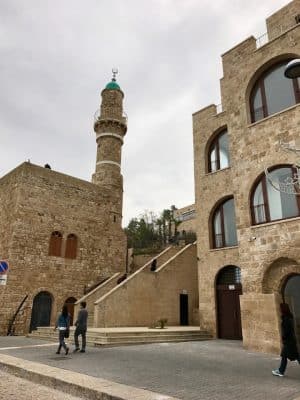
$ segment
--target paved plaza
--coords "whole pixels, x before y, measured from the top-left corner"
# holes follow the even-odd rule
[[[86,354],[55,355],[56,345],[37,340],[20,337],[0,337],[0,356],[4,354],[100,378],[127,385],[152,391],[182,399],[193,400],[231,400],[235,399],[268,400],[292,400],[300,397],[300,366],[294,362],[289,363],[286,377],[279,378],[271,376],[271,370],[278,366],[279,358],[275,356],[247,351],[242,348],[241,342],[218,340],[165,344],[154,344],[105,348],[87,348]]]

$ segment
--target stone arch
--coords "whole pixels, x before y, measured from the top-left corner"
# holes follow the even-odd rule
[[[75,304],[77,300],[75,297],[71,296],[65,300],[64,305],[66,305],[68,309],[68,311],[70,315],[70,325],[73,325],[74,311]]]
[[[287,257],[279,257],[271,263],[264,273],[262,281],[262,293],[267,294],[276,293],[281,295],[282,288],[288,276],[295,274],[300,274],[300,265],[295,259]]]
[[[222,125],[217,129],[213,131],[213,132],[207,141],[205,147],[205,172],[208,173],[209,173],[209,154],[208,156],[209,150],[212,144],[216,139],[219,135],[225,131],[228,131],[228,129],[227,125]]]
[[[53,304],[53,295],[49,291],[43,290],[34,296],[32,304],[31,318],[30,325],[30,331],[34,330],[39,326],[49,326],[51,321],[52,310]]]
[[[226,265],[218,270],[215,276],[215,294],[216,310],[217,334],[219,338],[228,339],[242,339],[241,313],[240,308],[240,302],[239,297],[242,293],[241,268],[235,265]]]
[[[251,123],[250,100],[251,92],[255,84],[261,75],[265,73],[268,70],[274,65],[283,61],[287,60],[287,61],[295,58],[299,58],[299,54],[293,53],[284,53],[275,56],[268,60],[264,63],[255,71],[254,71],[249,79],[245,92],[245,103],[247,106],[247,118],[249,122],[250,123]]]

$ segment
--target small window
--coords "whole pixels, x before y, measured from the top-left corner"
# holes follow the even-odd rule
[[[73,234],[69,234],[67,238],[66,245],[65,254],[65,258],[74,259],[76,258],[77,252],[77,236]]]
[[[61,256],[62,240],[62,235],[60,232],[56,231],[51,234],[49,246],[49,256],[56,256],[60,257]]]
[[[229,167],[229,151],[228,138],[228,134],[227,130],[223,130],[219,135],[217,135],[210,145],[208,153],[208,172],[214,172],[218,170],[224,169]]]
[[[252,123],[258,121],[264,118],[294,105],[300,102],[299,83],[299,79],[289,79],[284,76],[284,69],[289,60],[287,60],[274,66],[262,75],[256,82],[252,90],[250,98],[251,119]]]
[[[266,178],[265,174],[263,174],[252,190],[251,203],[252,222],[254,225],[273,221],[295,217],[300,215],[299,201],[300,201],[299,197],[295,194],[289,194],[276,190]],[[288,166],[273,168],[269,174],[272,181],[278,183],[278,187],[281,182],[293,179],[297,171],[294,167]]]
[[[213,243],[213,248],[231,247],[237,245],[237,237],[235,216],[234,201],[232,197],[221,204],[215,211],[213,215],[212,221]]]

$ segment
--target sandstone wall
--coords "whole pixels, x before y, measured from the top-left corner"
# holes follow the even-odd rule
[[[180,325],[179,300],[180,293],[186,291],[189,297],[189,324],[194,324],[193,317],[194,309],[198,309],[198,287],[196,257],[196,245],[188,245],[170,258],[167,262],[162,264],[158,261],[158,268],[156,272],[150,272],[150,262],[147,268],[143,268],[138,271],[112,291],[97,301],[95,312],[96,313],[95,320],[97,327],[128,326],[149,326],[159,319],[167,317],[169,325]]]
[[[17,200],[14,211],[10,216],[13,229],[5,243],[10,240],[9,260],[11,267],[6,287],[0,287],[1,303],[7,305],[4,310],[5,318],[0,318],[1,333],[5,331],[9,318],[14,313],[24,295],[29,294],[27,305],[31,307],[34,296],[41,291],[47,291],[52,295],[53,301],[51,324],[54,323],[57,313],[67,298],[72,297],[79,298],[83,295],[85,286],[108,277],[118,271],[125,271],[126,245],[125,236],[119,222],[115,222],[110,207],[110,197],[109,193],[93,184],[47,169],[24,163],[13,172],[17,183],[10,182],[8,190],[13,192],[15,187],[17,191]],[[50,234],[54,231],[58,231],[63,234],[64,242],[68,234],[74,233],[78,239],[77,259],[69,259],[48,255]],[[5,177],[0,180],[0,185],[4,185],[9,177]],[[22,329],[28,329],[31,318],[27,318],[26,325]],[[0,195],[0,209],[2,209],[3,191]],[[1,225],[1,235],[5,228]]]
[[[263,284],[271,286],[275,292],[273,275],[268,272],[276,260],[283,259],[276,277],[276,293],[280,293],[284,279],[288,273],[300,273],[300,218],[296,218],[252,226],[250,207],[250,191],[257,177],[264,172],[264,168],[280,164],[293,164],[297,157],[282,150],[280,141],[292,142],[299,137],[300,115],[300,103],[252,124],[251,122],[249,102],[250,91],[259,75],[275,62],[300,55],[300,28],[291,17],[299,8],[299,0],[291,3],[268,20],[268,29],[272,31],[271,25],[280,18],[288,30],[280,36],[257,49],[255,39],[250,37],[227,52],[222,56],[224,76],[221,80],[221,93],[223,112],[217,113],[216,105],[211,105],[193,115],[195,174],[195,194],[196,198],[199,286],[200,325],[205,329],[209,329],[217,335],[215,288],[215,279],[219,270],[226,265],[235,265],[241,268],[244,300],[249,295],[255,293],[260,295],[264,293]],[[212,249],[211,217],[214,208],[228,196],[234,196],[238,241],[238,245],[233,248]],[[207,167],[207,151],[213,137],[224,127],[228,128],[230,163],[230,168],[209,173]],[[242,311],[244,343],[249,347],[253,346],[247,338],[251,333],[247,319],[249,302],[245,301]],[[261,326],[267,333],[272,325],[276,333],[277,317],[275,305],[261,296],[260,305],[265,301],[273,315],[269,322],[269,328],[265,328],[258,320],[257,327]],[[274,334],[270,344],[265,344],[262,337],[258,347],[267,351],[278,349],[278,336]],[[256,302],[256,312],[261,312]]]

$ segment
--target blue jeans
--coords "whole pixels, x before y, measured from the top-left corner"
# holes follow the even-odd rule
[[[59,344],[58,351],[60,351],[62,346],[66,351],[67,347],[64,340],[65,340],[65,330],[59,330]]]

